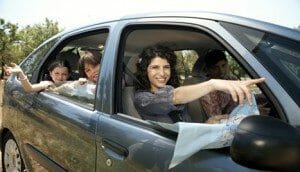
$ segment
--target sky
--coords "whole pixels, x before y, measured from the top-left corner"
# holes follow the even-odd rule
[[[205,11],[218,12],[237,15],[264,21],[291,28],[297,28],[300,24],[300,0],[104,0],[48,0],[0,0],[0,17],[11,23],[18,24],[18,26],[23,27],[27,25],[31,25],[44,22],[46,17],[54,21],[58,22],[59,26],[64,29],[69,29],[81,25],[101,20],[114,19],[130,14],[163,11]]]

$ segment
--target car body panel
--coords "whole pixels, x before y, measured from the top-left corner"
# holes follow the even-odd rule
[[[75,171],[77,170],[82,171],[87,170],[92,172],[95,167],[96,154],[94,134],[95,132],[97,116],[94,112],[86,109],[79,106],[75,106],[68,102],[60,99],[46,92],[44,93],[38,93],[24,94],[24,104],[19,104],[19,102],[10,102],[15,105],[13,106],[21,109],[17,112],[10,113],[9,115],[13,115],[13,118],[18,119],[16,129],[11,129],[11,133],[17,133],[16,138],[21,138],[23,139],[18,141],[20,147],[25,149],[25,152],[29,145],[36,149],[40,152],[39,157],[43,154],[50,159],[63,167],[71,167],[67,170]],[[7,91],[11,91],[9,89],[10,85],[7,83]],[[11,107],[8,109],[15,109]],[[9,119],[9,118],[5,116],[3,117]],[[8,127],[5,124],[4,127]],[[32,164],[30,166],[35,163],[31,162]],[[12,126],[14,126],[12,121]],[[83,159],[82,157],[87,157]]]

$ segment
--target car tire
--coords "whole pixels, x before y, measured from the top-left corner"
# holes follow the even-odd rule
[[[24,171],[24,163],[21,154],[20,150],[16,142],[16,141],[11,133],[7,133],[4,138],[2,148],[2,164],[3,172],[9,172],[13,171],[16,172],[20,172]]]

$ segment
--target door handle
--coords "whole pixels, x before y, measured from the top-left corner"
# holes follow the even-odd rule
[[[123,160],[127,157],[129,153],[127,149],[128,148],[126,148],[119,144],[110,140],[106,139],[102,139],[101,148],[104,149],[105,153],[111,157],[118,160]]]

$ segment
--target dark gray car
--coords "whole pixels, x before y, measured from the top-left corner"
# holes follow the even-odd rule
[[[48,75],[47,66],[55,59],[68,60],[72,66],[72,79],[79,79],[78,60],[83,50],[95,50],[102,54],[101,67],[94,99],[44,91],[37,93],[25,93],[17,77],[13,74],[6,82],[3,99],[3,118],[1,136],[3,171],[39,170],[58,171],[258,171],[262,170],[287,171],[296,171],[300,166],[300,108],[300,32],[271,24],[239,17],[220,14],[194,12],[196,13],[164,13],[130,16],[125,17],[119,20],[97,23],[61,33],[48,40],[31,53],[20,65],[32,83],[38,83]],[[189,80],[194,79],[202,72],[203,55],[213,49],[225,51],[233,73],[241,79],[265,77],[267,81],[252,90],[257,96],[257,101],[261,115],[244,120],[238,128],[231,147],[215,149],[201,150],[173,168],[168,169],[173,153],[177,137],[176,133],[141,119],[133,104],[134,84],[138,82],[134,75],[139,54],[143,48],[158,44],[165,44],[172,48],[177,56],[179,77],[182,84]],[[200,106],[189,103],[189,112],[194,122],[204,122]]]

